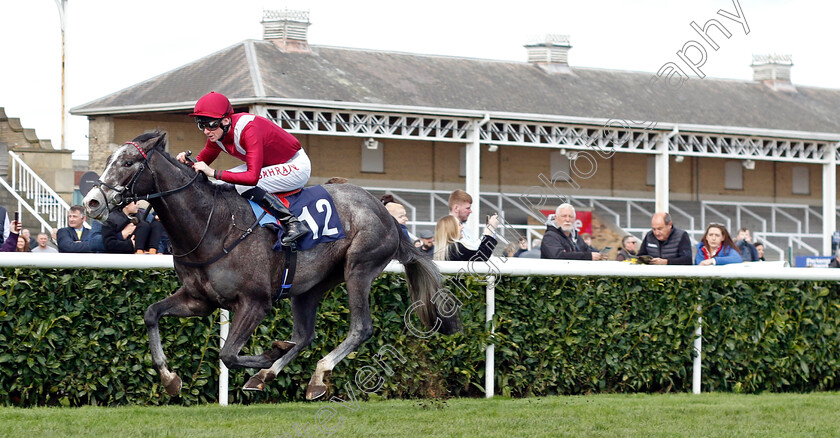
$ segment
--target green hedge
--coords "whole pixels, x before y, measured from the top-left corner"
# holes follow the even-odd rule
[[[448,280],[449,289],[463,302],[464,333],[420,339],[408,330],[402,317],[410,304],[403,277],[389,274],[377,278],[371,297],[375,336],[336,368],[331,378],[331,393],[346,397],[348,387],[365,399],[354,379],[357,371],[390,368],[392,375],[379,371],[383,384],[372,393],[384,397],[483,396],[485,344],[496,343],[496,393],[513,396],[623,392],[690,391],[693,335],[698,317],[697,305],[703,305],[703,390],[743,392],[837,390],[840,353],[840,291],[832,282],[549,277],[503,277],[496,286],[495,332],[490,336],[484,313],[484,284],[478,279]],[[93,270],[4,268],[0,276],[0,404],[21,406],[56,405],[194,404],[218,401],[218,313],[206,318],[163,318],[161,331],[170,365],[185,381],[181,397],[171,400],[159,385],[159,377],[152,367],[143,317],[144,308],[175,290],[179,284],[172,270]],[[348,313],[344,288],[330,291],[320,309],[316,340],[260,394],[238,390],[254,370],[231,370],[231,403],[301,400],[316,362],[346,336]],[[290,339],[291,319],[287,301],[282,301],[258,328],[244,352],[258,355],[275,339]],[[390,346],[406,360],[403,364],[393,353],[374,358],[382,346]]]

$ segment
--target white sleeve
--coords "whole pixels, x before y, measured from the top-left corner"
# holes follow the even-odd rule
[[[4,221],[3,232],[3,242],[7,239],[9,235],[11,230],[11,226],[8,214],[7,212],[4,216],[3,221]]]

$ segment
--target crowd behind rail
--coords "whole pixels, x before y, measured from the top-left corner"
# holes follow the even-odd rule
[[[548,218],[542,239],[533,239],[529,245],[526,237],[520,236],[499,249],[499,238],[501,223],[497,214],[487,216],[481,236],[475,236],[464,225],[472,213],[473,197],[463,190],[454,190],[448,200],[449,213],[438,220],[434,231],[423,229],[415,235],[409,232],[407,210],[388,193],[380,200],[400,225],[402,231],[420,251],[436,260],[457,261],[485,261],[495,253],[508,257],[598,261],[607,260],[612,248],[595,248],[590,233],[578,233],[575,208],[567,203],[560,204]],[[156,214],[145,201],[130,203],[120,210],[111,213],[105,222],[88,221],[83,206],[75,205],[69,209],[67,227],[53,230],[51,234],[41,232],[33,237],[16,216],[13,220],[6,209],[0,205],[0,233],[3,237],[2,252],[171,254],[168,236]],[[700,241],[693,245],[687,232],[675,226],[668,212],[656,212],[651,219],[651,228],[641,241],[631,234],[624,235],[613,260],[640,264],[709,266],[764,260],[764,244],[753,240],[749,228],[739,228],[737,236],[731,234],[724,224],[709,223]],[[840,267],[840,248],[828,266],[834,268]]]
[[[67,227],[32,236],[29,230],[22,227],[19,219],[10,219],[8,211],[0,205],[0,231],[3,237],[2,252],[171,254],[168,236],[157,216],[146,202],[130,203],[120,210],[113,212],[105,222],[88,221],[83,206],[75,205],[69,209]],[[741,228],[736,236],[732,236],[724,224],[709,223],[700,241],[693,246],[686,230],[676,228],[668,212],[656,212],[651,219],[651,228],[641,241],[631,234],[624,235],[614,260],[636,263],[666,265],[723,265],[748,261],[764,261],[764,244],[753,240],[749,229]],[[434,231],[422,230],[415,235],[407,229],[408,218],[405,208],[388,193],[381,198],[382,203],[399,224],[402,230],[421,252],[437,260],[460,261],[487,260],[500,245],[497,233],[500,229],[500,218],[495,214],[488,217],[481,236],[474,236],[464,225],[472,212],[472,196],[462,190],[454,190],[448,199],[449,213],[438,220]],[[543,239],[533,239],[529,247],[527,240],[522,236],[498,251],[505,257],[575,260],[608,260],[609,247],[601,249],[594,247],[590,233],[580,233],[575,229],[576,213],[572,205],[565,203],[557,206],[554,214],[548,216]],[[840,249],[828,267],[840,267]]]

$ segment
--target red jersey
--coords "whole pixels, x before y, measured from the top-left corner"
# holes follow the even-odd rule
[[[221,151],[225,152],[244,161],[247,167],[246,172],[236,172],[222,171],[219,175],[220,179],[229,183],[252,186],[257,185],[262,167],[286,163],[301,149],[299,141],[293,136],[269,119],[249,113],[238,113],[231,116],[231,128],[221,141],[213,142],[208,140],[204,148],[195,159],[199,161],[203,161],[209,165],[216,159]]]

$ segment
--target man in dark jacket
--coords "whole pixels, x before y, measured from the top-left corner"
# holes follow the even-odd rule
[[[652,230],[647,233],[638,252],[638,256],[648,255],[652,257],[649,264],[666,265],[692,265],[692,254],[690,238],[686,232],[673,226],[670,214],[663,212],[658,212],[653,215],[651,224]]]
[[[604,256],[584,242],[575,229],[576,216],[574,207],[567,203],[558,206],[553,217],[549,217],[549,221],[540,248],[541,258],[546,259],[599,260],[607,260]]]
[[[70,207],[68,215],[68,226],[58,230],[56,236],[59,252],[66,253],[95,253],[104,251],[104,245],[102,241],[101,230],[101,225],[98,221],[94,221],[89,230],[84,225],[86,218],[84,207],[79,205],[75,205]]]

